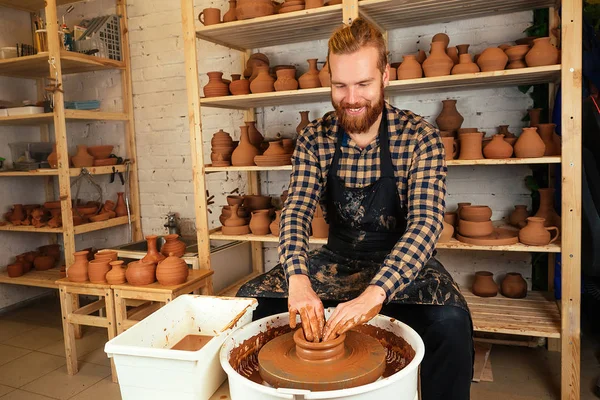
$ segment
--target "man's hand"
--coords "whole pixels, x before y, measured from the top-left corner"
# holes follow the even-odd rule
[[[307,341],[316,343],[320,341],[322,337],[324,325],[324,308],[321,301],[312,288],[309,278],[307,276],[299,274],[290,276],[288,284],[289,288],[288,306],[289,314],[289,324],[292,329],[296,328],[296,317],[299,313],[305,337]]]
[[[323,342],[336,337],[356,326],[365,323],[379,313],[386,298],[385,292],[380,286],[370,285],[360,296],[352,300],[338,305],[327,322],[323,338]]]

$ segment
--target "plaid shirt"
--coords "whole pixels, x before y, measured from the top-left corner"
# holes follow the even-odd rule
[[[432,255],[441,230],[445,204],[446,185],[445,180],[447,171],[444,149],[437,129],[419,116],[408,111],[403,111],[385,103],[384,115],[388,120],[390,152],[395,168],[395,174],[401,203],[407,205],[408,214],[407,229],[385,260],[370,284],[384,288],[388,302],[412,281]],[[298,137],[292,160],[292,172],[288,195],[281,217],[279,259],[287,275],[303,274],[308,275],[307,260],[310,225],[318,201],[326,216],[325,198],[328,171],[333,159],[339,126],[335,112],[329,112],[324,117],[309,124]],[[374,183],[381,177],[379,138],[362,150],[349,138],[342,144],[338,175],[348,187],[361,188]]]

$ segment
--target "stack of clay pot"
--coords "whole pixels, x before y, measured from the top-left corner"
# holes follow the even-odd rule
[[[28,272],[33,268],[38,271],[42,271],[54,268],[61,258],[61,249],[59,244],[52,244],[39,247],[37,251],[31,251],[20,254],[15,257],[15,262],[8,266],[8,273],[9,277],[18,277]]]
[[[226,96],[230,94],[229,89],[230,81],[222,79],[223,73],[218,71],[213,71],[207,73],[209,80],[208,84],[203,87],[204,96],[207,98],[212,97]]]
[[[221,129],[214,134],[211,140],[211,157],[212,165],[216,167],[230,166],[232,154],[235,148],[235,146],[230,134]]]
[[[275,10],[274,3],[270,0],[238,0],[237,3],[236,12],[237,20],[242,20],[266,16],[274,14]]]
[[[291,139],[286,139],[288,143],[292,142],[291,149],[291,153],[289,146],[288,149],[284,148],[283,141],[281,140],[274,141],[268,142],[268,148],[262,155],[258,155],[254,157],[254,163],[258,166],[278,166],[287,165],[291,164],[291,155],[293,151],[293,143]]]
[[[247,208],[243,206],[244,196],[227,196],[227,201],[228,205],[222,207],[221,215],[219,216],[219,220],[221,225],[225,225],[226,220],[231,217],[232,210],[232,206],[237,205],[237,216],[245,220],[246,226],[250,221],[250,212]]]
[[[246,77],[251,83],[255,79],[258,74],[258,70],[254,68],[258,67],[265,66],[269,67],[270,63],[269,59],[265,54],[261,53],[253,53],[248,59],[246,63],[246,68],[243,73],[244,77]]]
[[[492,234],[494,229],[491,219],[492,213],[491,209],[487,206],[475,205],[465,205],[459,209],[458,233],[462,236],[469,238],[478,238],[488,236]]]
[[[298,11],[305,9],[305,0],[285,0],[281,5],[278,12],[280,14],[291,12]],[[312,0],[308,0],[308,2],[312,5],[316,1]],[[322,4],[322,0],[321,1],[321,6]]]
[[[500,287],[502,295],[509,298],[525,298],[527,293],[527,284],[520,273],[510,272],[505,275]],[[488,271],[478,271],[476,273],[474,282],[471,289],[474,294],[480,297],[495,297],[498,293],[498,287],[493,278],[493,274]]]

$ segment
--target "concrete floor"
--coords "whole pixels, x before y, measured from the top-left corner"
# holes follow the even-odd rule
[[[107,338],[105,329],[95,328],[84,328],[84,338],[77,341],[80,370],[76,376],[68,376],[66,370],[59,300],[56,296],[39,300],[22,308],[0,315],[0,400],[45,400],[50,399],[97,400],[112,400],[121,399],[119,386],[111,382],[109,361],[103,350]],[[494,382],[473,383],[471,392],[473,400],[543,400],[560,398],[560,354],[538,349],[494,345],[491,352]],[[600,367],[596,355],[599,346],[585,335],[582,339],[581,360],[581,399],[587,400],[596,399],[591,390],[600,372]],[[215,395],[223,400],[222,392]]]

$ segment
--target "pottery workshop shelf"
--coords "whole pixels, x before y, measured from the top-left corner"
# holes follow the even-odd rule
[[[10,171],[0,172],[0,177],[19,177],[44,176],[58,176],[58,169],[37,169],[39,170],[23,171]],[[96,175],[111,174],[114,168],[115,172],[125,172],[126,168],[124,165],[116,165],[114,166],[90,167],[84,168],[92,175]],[[70,175],[74,177],[80,175],[82,168],[70,168]]]
[[[105,112],[99,111],[75,110],[65,110],[65,117],[67,121],[83,121],[126,121],[129,119],[126,113]],[[0,126],[35,125],[53,124],[54,120],[54,113],[44,113],[42,114],[36,114],[0,117]]]
[[[59,287],[55,282],[60,279],[60,268],[56,267],[51,269],[43,271],[38,271],[34,269],[30,271],[26,274],[19,277],[15,277],[13,278],[9,277],[7,271],[0,272],[0,283],[14,284],[19,285],[52,288],[56,289]]]
[[[36,12],[45,7],[45,0],[0,0],[0,6],[5,6],[11,8],[32,12]],[[56,5],[63,5],[77,2],[82,0],[56,0]]]
[[[41,78],[49,75],[49,56],[47,52],[43,52],[35,55],[0,60],[0,75],[4,76],[24,78]],[[96,57],[69,51],[61,51],[61,63],[63,75],[110,69],[124,69],[124,62]],[[5,2],[0,0],[0,6]]]
[[[88,223],[80,225],[74,227],[74,234],[81,234],[100,230],[118,226],[128,224],[129,221],[127,216],[113,218],[105,221]],[[132,216],[131,219],[132,223],[136,220],[135,216]]]
[[[328,38],[336,27],[340,25],[342,18],[342,4],[317,8],[256,18],[202,27],[197,30],[196,34],[198,38],[239,50],[245,50],[254,48],[315,40]]]
[[[547,66],[498,71],[473,73],[435,77],[391,81],[386,90],[386,95],[401,95],[420,91],[455,90],[469,90],[479,88],[525,85],[554,82],[558,81],[561,69],[560,65]],[[201,98],[201,105],[205,107],[211,107],[243,110],[253,108],[329,101],[330,95],[330,88],[317,88],[255,94]]]
[[[37,233],[63,233],[63,228],[51,228],[47,226],[39,228],[32,226],[25,226],[21,225],[19,226],[15,226],[9,223],[9,224],[0,227],[0,231],[26,232]]]
[[[291,165],[275,166],[270,167],[252,166],[236,166],[218,167],[214,167],[210,165],[206,165],[204,169],[206,173],[225,172],[248,172],[253,171],[257,172],[264,171],[291,171],[292,167]]]

